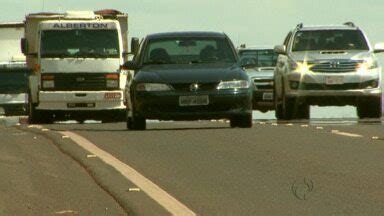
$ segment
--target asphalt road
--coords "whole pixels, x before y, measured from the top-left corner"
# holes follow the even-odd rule
[[[384,140],[382,121],[357,122],[353,119],[336,119],[334,120],[311,120],[311,122],[294,122],[256,121],[252,129],[231,129],[227,122],[179,122],[149,123],[147,131],[127,131],[124,123],[104,124],[55,124],[42,126],[50,129],[50,133],[55,134],[64,131],[70,131],[85,138],[120,161],[130,166],[183,204],[198,215],[381,215],[384,210],[384,164],[383,160]],[[122,179],[120,172],[106,171],[98,178],[100,163],[92,165],[87,164],[90,158],[78,161],[86,164],[96,178],[88,181],[90,185],[104,185],[104,196],[109,194],[124,208],[129,208],[131,214],[142,215],[168,215],[167,211],[130,180]],[[82,168],[78,166],[79,173],[69,176],[82,176],[81,172]],[[105,202],[100,198],[92,198],[97,202]],[[22,129],[36,133],[31,129],[21,126]],[[77,150],[80,155],[90,155]],[[58,173],[63,167],[56,167]],[[47,203],[43,198],[40,203]]]

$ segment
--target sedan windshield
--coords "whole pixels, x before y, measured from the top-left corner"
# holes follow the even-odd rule
[[[99,58],[97,57],[106,58],[119,58],[119,51],[118,32],[115,30],[64,30],[60,31],[56,30],[46,30],[42,31],[41,40],[41,58],[59,58],[68,57]]]
[[[297,31],[293,44],[292,49],[293,52],[298,51],[303,51],[326,50],[367,50],[369,49],[365,39],[361,31],[357,30],[318,30],[314,31]]]
[[[150,40],[146,49],[143,64],[172,64],[213,63],[236,63],[235,55],[227,40],[223,38],[169,38],[165,39],[158,39]]]

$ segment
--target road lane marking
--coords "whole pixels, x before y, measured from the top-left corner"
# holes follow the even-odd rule
[[[68,136],[81,147],[100,158],[103,161],[113,167],[118,171],[126,178],[137,186],[142,190],[149,196],[162,206],[173,215],[194,216],[197,215],[186,206],[180,202],[158,186],[142,175],[137,171],[133,168],[126,164],[122,162],[107,152],[99,148],[88,140],[81,136],[69,131],[59,132],[66,136]]]
[[[342,132],[338,130],[332,130],[331,133],[343,136],[352,137],[358,138],[363,137],[362,135],[358,134],[350,133],[346,132]]]

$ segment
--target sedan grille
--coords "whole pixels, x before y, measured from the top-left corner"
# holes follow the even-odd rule
[[[186,92],[195,91],[208,91],[215,90],[217,87],[219,83],[215,82],[216,83],[183,83],[171,84],[173,88],[177,91],[188,91]]]

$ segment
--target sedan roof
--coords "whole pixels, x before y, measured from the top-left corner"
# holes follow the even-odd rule
[[[207,37],[220,38],[224,38],[227,36],[223,33],[217,32],[199,31],[183,31],[179,32],[166,32],[160,33],[150,34],[146,37],[149,39],[158,39],[165,38],[184,37]]]

